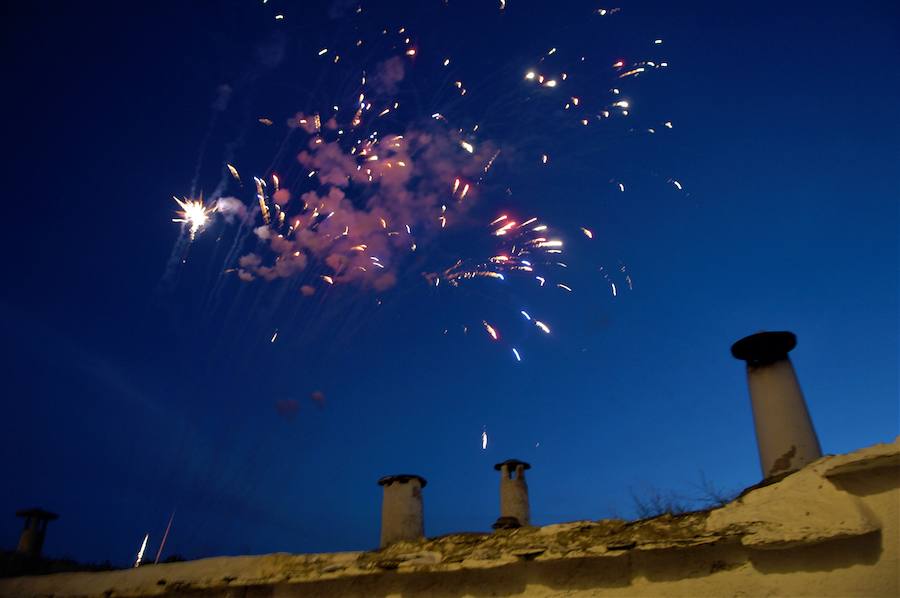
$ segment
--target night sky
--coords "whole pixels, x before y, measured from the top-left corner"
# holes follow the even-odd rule
[[[166,552],[192,558],[226,554],[360,550],[378,545],[382,474],[415,473],[425,477],[426,534],[488,530],[499,513],[495,463],[511,457],[528,461],[533,524],[634,515],[633,497],[660,489],[691,497],[703,477],[726,490],[739,490],[761,479],[743,365],[728,353],[731,342],[759,330],[792,330],[800,341],[792,357],[825,453],[838,453],[893,439],[900,431],[898,408],[898,147],[898,10],[892,2],[747,4],[724,2],[622,1],[621,12],[600,18],[597,3],[509,1],[504,13],[492,2],[363,3],[365,19],[354,15],[355,2],[6,3],[3,9],[5,261],[0,309],[2,369],[0,548],[14,548],[20,527],[15,510],[36,505],[61,514],[49,527],[45,554],[128,565],[147,532],[153,555],[171,512],[177,510]],[[172,196],[215,191],[227,160],[240,168],[244,189],[226,177],[228,192],[252,203],[252,176],[283,170],[305,185],[293,156],[304,146],[285,127],[286,118],[355,99],[359,72],[404,51],[395,30],[407,26],[418,51],[397,94],[412,125],[441,109],[470,124],[485,119],[476,139],[496,142],[503,156],[477,192],[477,207],[447,242],[421,243],[424,256],[410,269],[451,265],[456,250],[489,251],[486,223],[503,212],[541,215],[566,239],[571,294],[506,278],[434,290],[416,273],[383,292],[350,283],[304,298],[284,281],[239,283],[223,260],[236,228],[219,217],[186,248]],[[574,63],[586,52],[585,97],[598,97],[617,84],[634,105],[630,116],[580,129],[573,115],[560,109],[570,92],[527,86],[526,70]],[[637,78],[616,79],[611,63],[662,56],[670,66]],[[348,47],[364,32],[368,44],[336,65],[317,56],[318,49]],[[545,336],[518,315],[520,308],[540,312],[553,331]],[[472,85],[465,99],[452,86],[457,77]],[[501,330],[500,342],[487,337],[482,320]],[[437,68],[445,55],[453,58],[449,79]]]

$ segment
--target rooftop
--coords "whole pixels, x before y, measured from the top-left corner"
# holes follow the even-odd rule
[[[614,519],[497,530],[492,533],[458,533],[411,542],[399,542],[380,550],[321,554],[222,557],[109,572],[63,574],[0,580],[0,596],[134,596],[171,595],[189,591],[194,595],[219,595],[228,588],[255,589],[268,596],[278,588],[306,595],[383,595],[387,593],[442,595],[531,593],[546,596],[562,590],[593,595],[615,590],[616,595],[647,595],[649,582],[670,595],[704,595],[718,595],[712,580],[720,583],[737,575],[746,577],[739,586],[754,594],[753,588],[774,588],[772,595],[840,595],[843,582],[858,595],[891,595],[897,588],[898,491],[900,487],[900,437],[891,443],[881,444],[843,455],[827,456],[779,480],[762,482],[723,507],[674,516],[666,515],[632,522]],[[761,579],[771,573],[797,573],[795,587],[782,575]]]

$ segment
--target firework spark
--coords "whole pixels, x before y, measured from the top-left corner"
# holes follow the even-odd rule
[[[145,550],[147,546],[149,538],[149,533],[145,535],[145,536],[138,552],[133,567],[136,568],[140,566],[142,562]]]
[[[209,219],[209,215],[214,210],[206,207],[202,199],[196,200],[190,200],[186,198],[180,200],[176,197],[172,197],[181,208],[177,214],[180,218],[175,218],[171,221],[184,223],[188,225],[191,241],[195,238],[196,233],[206,225]]]
[[[235,179],[239,184],[241,181],[239,174],[237,170],[233,165],[226,163],[226,166],[230,173]]]

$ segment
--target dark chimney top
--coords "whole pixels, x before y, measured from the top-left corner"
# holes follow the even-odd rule
[[[737,359],[745,361],[751,366],[767,365],[787,358],[788,352],[795,348],[797,343],[796,337],[793,333],[785,331],[777,332],[762,332],[748,336],[734,343],[731,348],[732,355]]]
[[[502,466],[507,465],[509,470],[515,470],[518,465],[522,465],[524,470],[528,470],[532,467],[529,463],[515,459],[509,459],[495,465],[494,469],[498,471],[502,470]]]
[[[413,479],[419,480],[421,488],[423,488],[427,485],[427,481],[421,476],[413,474],[396,474],[382,477],[378,480],[378,484],[382,486],[397,482],[402,483],[406,483]]]

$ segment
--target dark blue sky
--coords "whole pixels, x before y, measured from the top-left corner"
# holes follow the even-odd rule
[[[170,289],[160,279],[178,234],[171,195],[188,195],[204,137],[210,129],[198,184],[208,192],[217,184],[227,142],[235,142],[236,163],[266,169],[282,139],[260,133],[257,116],[284,117],[353,88],[318,72],[313,49],[355,36],[345,18],[329,19],[328,2],[286,9],[283,24],[257,2],[110,4],[20,3],[3,8],[5,183],[7,202],[0,322],[3,341],[0,433],[5,479],[0,499],[0,545],[13,547],[20,527],[13,511],[35,504],[62,514],[49,528],[46,553],[126,564],[148,531],[153,553],[170,513],[178,510],[166,553],[194,556],[282,551],[311,552],[368,548],[377,544],[381,475],[403,471],[426,476],[426,533],[489,529],[498,512],[494,463],[510,457],[529,460],[533,523],[633,515],[632,496],[654,487],[689,494],[702,475],[724,488],[739,489],[760,479],[743,366],[729,356],[730,342],[761,329],[790,329],[799,336],[793,357],[823,448],[835,454],[898,435],[898,158],[898,13],[892,3],[751,5],[716,2],[624,2],[616,21],[589,20],[590,2],[562,2],[546,15],[524,1],[509,0],[507,13],[452,0],[382,17],[411,28],[422,52],[449,47],[468,80],[491,79],[497,64],[521,74],[549,47],[584,46],[586,34],[597,59],[640,58],[654,38],[662,38],[668,73],[627,84],[634,94],[634,124],[671,120],[676,127],[661,141],[632,135],[580,136],[548,117],[540,129],[516,130],[515,122],[541,121],[527,106],[494,104],[511,121],[497,126],[497,137],[520,154],[555,147],[553,170],[513,161],[504,166],[514,198],[484,192],[485,214],[508,208],[541,214],[566,229],[582,268],[571,274],[574,295],[537,296],[513,287],[482,287],[458,297],[402,287],[385,294],[383,310],[370,290],[341,296],[286,324],[277,343],[267,342],[279,322],[277,287],[224,288],[220,313],[205,313],[201,304],[222,264],[216,238],[229,238],[222,222],[199,238]],[[463,336],[460,325],[478,326],[489,313],[525,355],[521,365],[480,330]],[[504,315],[539,304],[554,330],[544,337]],[[598,269],[626,264],[635,286],[613,298]],[[209,129],[216,89],[226,83],[234,89],[230,104]],[[279,416],[276,401],[299,401],[294,419]],[[285,49],[276,67],[261,64],[274,48]],[[577,235],[580,225],[594,230],[595,244]],[[610,184],[611,176],[629,182],[623,195]],[[675,193],[667,178],[682,180],[688,193]],[[480,450],[482,427],[491,435],[488,451]],[[307,398],[315,390],[325,394],[324,407]]]

